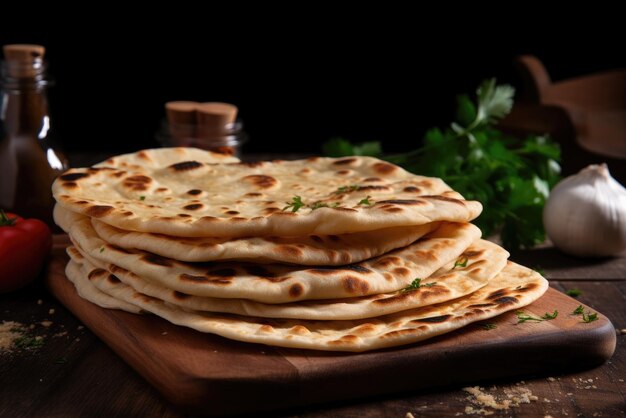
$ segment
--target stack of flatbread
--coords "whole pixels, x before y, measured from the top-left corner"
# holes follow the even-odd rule
[[[138,313],[153,313],[171,322],[236,340],[279,346],[323,350],[362,351],[407,344],[433,337],[529,304],[544,293],[548,282],[534,271],[507,261],[507,251],[481,238],[481,231],[470,223],[483,209],[477,201],[467,201],[439,179],[417,176],[391,164],[370,157],[312,158],[304,160],[243,163],[233,158],[191,148],[165,148],[118,156],[92,167],[72,169],[59,177],[53,186],[56,221],[72,239],[66,273],[82,297],[98,305]]]

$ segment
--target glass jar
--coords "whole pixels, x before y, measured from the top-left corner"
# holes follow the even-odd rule
[[[243,128],[243,124],[240,120],[229,124],[218,130],[205,129],[195,124],[168,123],[165,119],[156,135],[157,140],[162,146],[171,147],[194,147],[233,156],[240,157],[242,145],[247,141],[248,137]]]
[[[2,64],[0,81],[2,110],[0,117],[0,208],[17,214],[26,218],[39,218],[54,228],[52,213],[54,203],[51,188],[54,179],[69,167],[64,156],[52,147],[50,140],[51,127],[46,89],[49,83],[46,74],[46,65],[43,59],[44,48],[37,45],[5,45],[5,59]]]

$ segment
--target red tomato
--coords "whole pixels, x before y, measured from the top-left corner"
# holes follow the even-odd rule
[[[6,214],[0,210],[0,293],[8,292],[19,288],[29,283],[39,274],[50,251],[52,243],[51,231],[45,223],[37,219],[25,219],[10,213]]]

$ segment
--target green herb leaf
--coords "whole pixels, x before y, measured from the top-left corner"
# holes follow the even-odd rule
[[[358,203],[358,205],[364,205],[371,206],[372,204],[369,199],[372,197],[370,196],[365,197],[367,198],[361,199]]]
[[[424,284],[421,284],[421,278],[416,278],[406,287],[400,290],[403,292],[410,291],[418,289],[422,287],[430,287],[434,286],[437,282],[432,282]]]
[[[558,315],[558,311],[556,310],[551,314],[546,312],[543,316],[539,317],[534,317],[527,314],[523,311],[517,311],[516,314],[518,319],[518,323],[524,323],[530,321],[539,322],[543,322],[543,321],[555,319]]]
[[[288,204],[281,210],[284,211],[290,208],[292,213],[293,212],[297,212],[301,207],[305,206],[305,202],[304,204],[300,196],[295,196],[292,198],[292,202],[285,202]]]
[[[572,313],[572,315],[581,315],[585,312],[584,311],[583,305],[579,305]]]
[[[595,321],[599,319],[597,313],[592,313],[588,312],[587,314],[583,313],[582,316],[583,322],[588,323]]]
[[[142,195],[138,197],[140,198],[139,199],[142,201],[144,201],[146,197],[147,196]]]
[[[324,207],[328,207],[328,204],[320,201],[317,201],[310,205],[307,206],[313,210],[315,210]]]
[[[99,251],[100,253],[104,252],[105,248],[106,247],[102,246]]]
[[[455,263],[453,269],[459,267],[466,267],[468,262],[468,257],[462,256],[464,257],[459,258]]]
[[[577,297],[582,295],[582,291],[580,289],[576,288],[571,288],[573,289],[568,289],[565,293],[569,296],[573,297]]]
[[[480,326],[485,330],[491,330],[497,328],[497,325],[493,323],[485,323]]]
[[[515,92],[514,88],[508,85],[503,85],[497,86],[495,78],[493,78],[483,82],[477,91],[478,103],[478,110],[476,120],[491,122],[495,119],[499,119],[504,117],[510,112],[513,105],[513,97]]]
[[[540,318],[546,320],[550,320],[554,319],[558,316],[558,312],[557,310],[553,310],[555,311],[551,314],[550,313],[546,313]]]

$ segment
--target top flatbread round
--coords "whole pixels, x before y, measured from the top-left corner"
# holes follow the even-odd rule
[[[143,167],[137,171],[106,167],[97,167],[73,169],[60,176],[53,185],[54,196],[64,208],[95,218],[122,229],[189,237],[297,236],[311,234],[331,235],[374,230],[398,226],[424,224],[435,221],[467,222],[478,216],[482,209],[479,202],[465,200],[440,179],[413,175],[399,167],[371,157],[354,157],[339,159],[314,157],[307,160],[217,164],[193,160],[156,167]],[[294,206],[285,208],[297,195],[305,205],[294,211]]]

